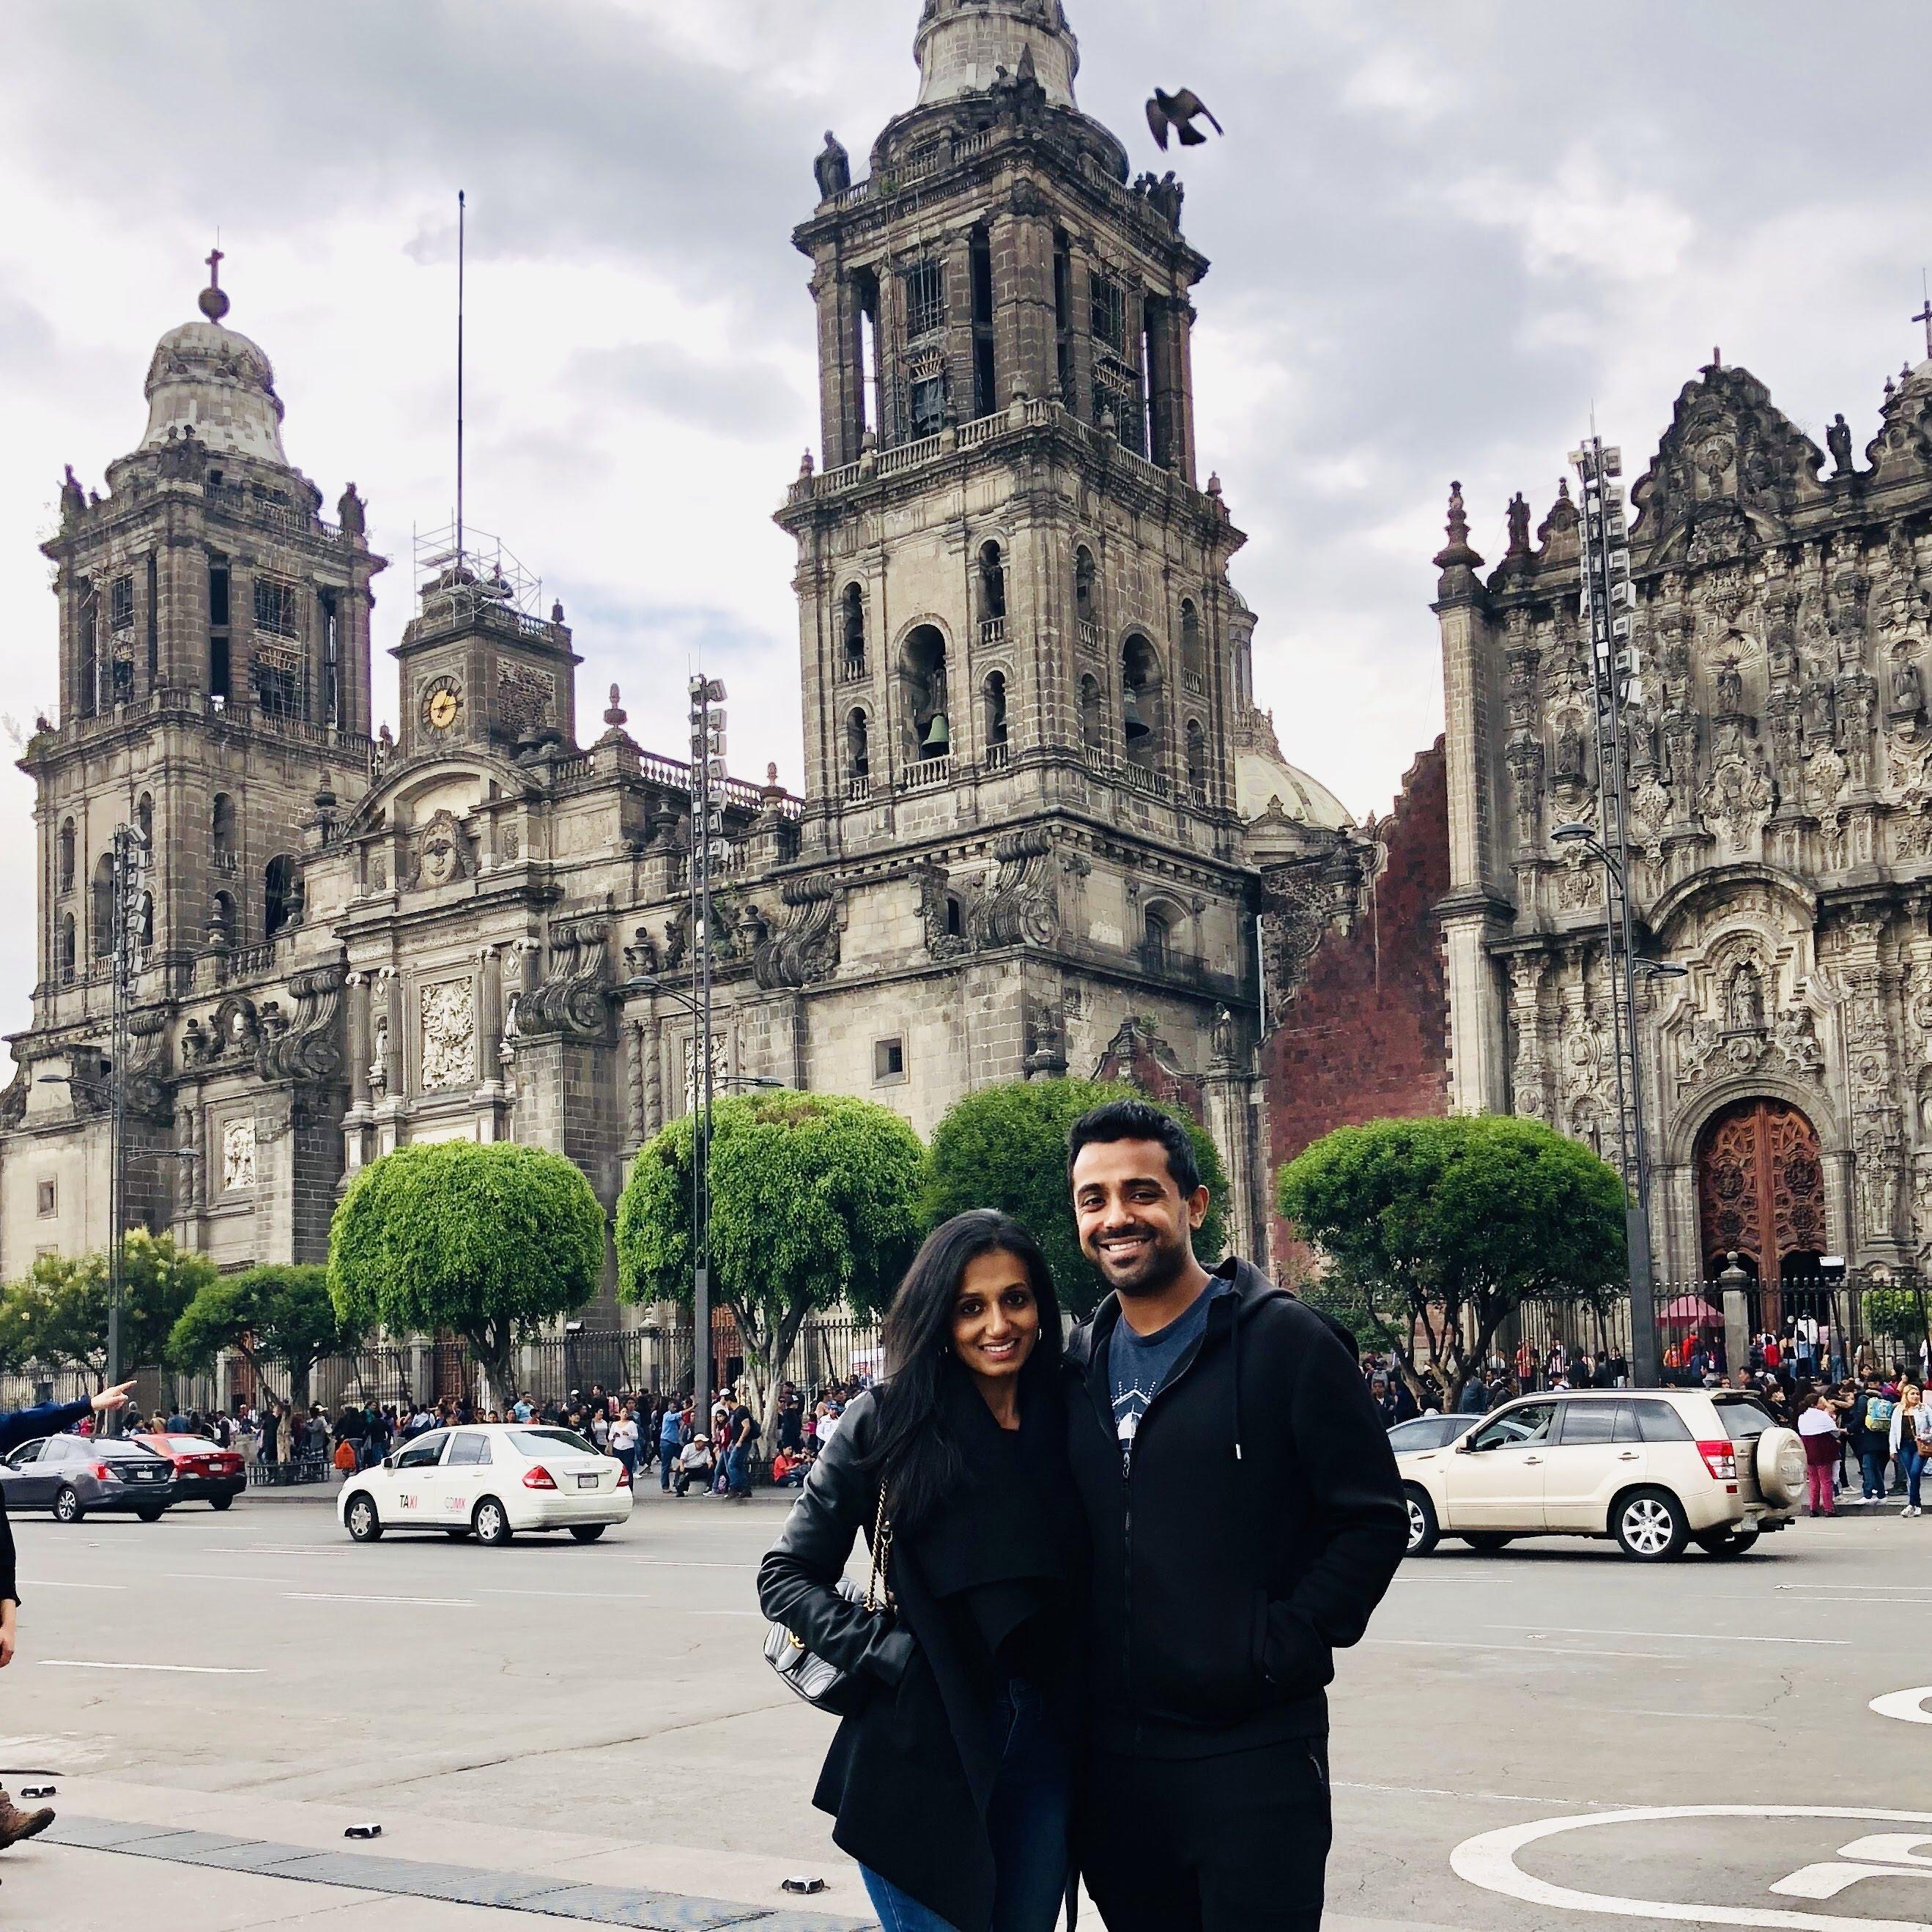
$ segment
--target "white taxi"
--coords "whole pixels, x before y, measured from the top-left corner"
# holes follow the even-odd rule
[[[348,1474],[338,1498],[338,1519],[357,1543],[374,1542],[388,1530],[442,1531],[455,1540],[470,1537],[494,1546],[507,1544],[517,1532],[566,1530],[578,1541],[594,1542],[608,1526],[628,1520],[634,1501],[629,1472],[574,1432],[562,1427],[532,1424],[482,1425],[431,1430],[407,1442],[376,1467]]]

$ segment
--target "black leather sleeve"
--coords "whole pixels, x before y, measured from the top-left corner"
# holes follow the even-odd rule
[[[871,1612],[841,1593],[838,1586],[854,1544],[862,1532],[868,1537],[877,1514],[878,1490],[858,1470],[876,1420],[874,1398],[868,1393],[848,1408],[813,1468],[776,1543],[761,1563],[758,1580],[759,1600],[765,1616],[788,1628],[813,1654],[850,1674],[868,1676],[887,1684],[896,1684],[911,1658],[914,1640],[886,1614]]]

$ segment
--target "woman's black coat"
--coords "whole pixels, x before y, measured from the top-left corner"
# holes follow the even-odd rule
[[[874,1442],[880,1421],[874,1396],[868,1391],[847,1408],[759,1574],[760,1600],[766,1616],[788,1628],[814,1654],[877,1687],[860,1710],[842,1721],[814,1792],[814,1804],[836,1816],[835,1843],[964,1932],[983,1932],[991,1922],[996,1871],[985,1819],[998,1768],[984,1706],[950,1625],[922,1574],[914,1538],[894,1537],[888,1580],[898,1606],[895,1624],[841,1596],[836,1588],[858,1535],[870,1539],[878,1510],[878,1489],[859,1471]]]

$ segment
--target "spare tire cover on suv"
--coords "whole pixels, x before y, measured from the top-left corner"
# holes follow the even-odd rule
[[[1781,1426],[1765,1430],[1755,1445],[1755,1466],[1759,1485],[1766,1503],[1775,1509],[1798,1505],[1806,1492],[1806,1457],[1802,1440],[1795,1430]]]

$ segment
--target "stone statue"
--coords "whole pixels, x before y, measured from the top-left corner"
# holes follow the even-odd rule
[[[1765,1028],[1765,1011],[1762,981],[1756,967],[1748,962],[1741,962],[1732,972],[1729,992],[1727,1024],[1730,1031],[1762,1034]]]
[[[1529,550],[1529,507],[1523,494],[1519,492],[1513,496],[1508,507],[1508,554],[1511,555],[1526,554]]]
[[[1574,715],[1567,715],[1564,719],[1556,738],[1554,777],[1559,782],[1580,782],[1584,777],[1585,748],[1582,734]]]
[[[70,465],[65,466],[60,495],[61,517],[64,523],[77,518],[86,508],[86,495]]]
[[[830,129],[825,135],[825,146],[814,162],[814,173],[822,201],[831,200],[848,191],[852,184],[849,153]]]
[[[1924,706],[1922,676],[1916,662],[1909,656],[1897,660],[1892,666],[1890,713],[1893,718],[1917,718],[1923,714]]]
[[[347,484],[338,506],[338,520],[344,535],[351,536],[360,536],[364,533],[366,525],[365,514],[366,505],[358,493],[356,485],[352,481]]]
[[[1826,442],[1834,464],[1836,475],[1848,475],[1852,470],[1852,434],[1843,413],[1840,412],[1826,430]]]
[[[1147,194],[1150,206],[1177,230],[1180,227],[1186,190],[1173,171],[1169,171],[1157,182],[1150,176]]]
[[[1212,1027],[1210,1049],[1213,1063],[1218,1066],[1232,1066],[1234,1062],[1235,1032],[1232,1015],[1224,1006],[1218,1010]]]
[[[1829,680],[1815,675],[1805,686],[1803,702],[1804,734],[1808,740],[1830,740],[1834,735],[1834,716],[1833,693]]]
[[[1720,664],[1714,675],[1718,714],[1724,717],[1736,717],[1742,712],[1742,679],[1736,659],[1730,658]]]

